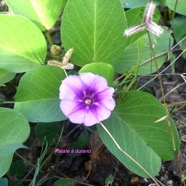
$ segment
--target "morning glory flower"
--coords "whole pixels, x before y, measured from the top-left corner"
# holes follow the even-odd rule
[[[94,73],[83,73],[78,76],[74,75],[67,76],[62,82],[60,89],[60,107],[62,111],[69,119],[72,123],[79,124],[83,124],[86,126],[91,126],[100,122],[106,119],[111,115],[111,111],[115,108],[115,102],[113,98],[114,88],[108,86],[106,79],[98,75],[92,74]]]

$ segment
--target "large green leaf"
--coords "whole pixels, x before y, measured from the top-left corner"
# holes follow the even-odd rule
[[[68,2],[65,8],[63,17],[62,21],[61,32],[62,40],[66,51],[71,48],[74,48],[74,52],[71,59],[77,65],[82,66],[89,63],[94,62],[104,62],[114,64],[118,62],[124,49],[126,46],[126,39],[123,35],[123,32],[126,27],[126,21],[125,16],[120,0],[93,0],[89,1],[81,0],[76,1],[72,0],[68,0]]]
[[[10,166],[12,160],[13,154],[18,148],[26,148],[21,143],[25,142],[28,137],[30,133],[30,130],[29,125],[25,117],[21,114],[11,109],[4,108],[0,108],[0,153],[0,177],[2,177],[8,170]]]
[[[94,63],[88,64],[81,68],[79,72],[79,73],[90,72],[91,72],[98,75],[102,76],[107,79],[109,85],[112,85],[113,84],[114,76],[114,69],[112,65],[105,63],[99,62],[101,63]]]
[[[186,29],[183,29],[183,25],[186,25],[186,18],[184,17],[176,17],[174,20],[173,29],[175,38],[177,42],[178,42],[186,36]],[[184,41],[180,42],[180,44],[179,44],[182,49],[184,50],[186,47],[186,40],[182,40]],[[183,56],[186,57],[186,53],[184,53]]]
[[[135,8],[141,6],[145,6],[148,2],[152,2],[149,0],[139,0],[141,1],[137,0],[121,0],[122,4],[124,8]]]
[[[58,121],[66,119],[62,112],[61,111],[59,105],[60,100],[59,99],[59,89],[61,82],[65,77],[64,71],[60,68],[51,66],[44,66],[28,72],[21,78],[20,82],[15,98],[16,103],[15,104],[14,109],[22,113],[29,120],[27,121],[36,122],[49,122]]]
[[[47,47],[45,39],[43,35],[39,29],[36,25],[26,18],[20,16],[4,15],[0,15],[0,26],[1,30],[0,39],[0,68],[4,69],[10,72],[22,72],[30,70],[36,68],[40,66],[44,63],[46,56],[47,51]]]
[[[146,34],[131,45],[127,48],[125,50],[121,59],[119,63],[115,65],[115,67],[116,71],[120,73],[124,73],[136,66],[137,66],[139,60],[140,60],[140,67],[138,73],[138,75],[143,75],[151,73],[157,71],[156,67],[155,62],[152,58],[152,52],[150,48],[150,44],[149,39],[147,34]],[[153,43],[156,59],[156,61],[158,65],[158,68],[162,66],[166,58],[168,52],[169,46],[169,41],[170,35],[168,31],[164,29],[163,35],[159,36],[154,36],[154,35],[150,33],[152,42]],[[139,52],[139,45],[143,47],[141,49]],[[140,55],[140,59],[139,59],[139,55]]]
[[[178,13],[186,16],[186,1],[184,0],[178,0],[178,3],[176,7],[176,12]],[[174,10],[176,2],[175,0],[166,0],[167,6],[172,10]]]
[[[121,0],[122,4],[124,8],[135,8],[141,6],[145,6],[147,3],[153,1],[151,0],[139,0],[141,1],[137,0]],[[160,2],[160,4],[161,4],[166,0],[154,0],[154,1],[158,6]]]
[[[36,23],[42,30],[49,29],[53,26],[59,17],[62,11],[62,8],[66,2],[63,0],[56,0],[58,1],[50,0],[6,0],[7,3],[10,8],[15,14],[24,16],[30,19]]]
[[[183,29],[183,25],[185,25],[186,23],[186,18],[184,17],[176,17],[174,20],[173,29],[176,41],[179,42],[183,37],[184,36],[186,35],[186,29]]]
[[[7,70],[0,69],[0,86],[14,78],[14,77],[16,74],[11,72],[5,71]]]
[[[159,122],[155,122],[166,115],[166,111],[159,101],[151,95],[143,92],[133,91],[134,92],[129,92],[124,95],[123,99],[118,102],[117,105],[110,118],[104,122],[105,126],[113,136],[122,149],[138,162],[142,166],[152,175],[154,176],[158,173],[161,166],[161,159],[168,160],[174,159],[179,150],[179,140],[175,125],[171,119],[171,125],[177,150],[176,153],[173,149],[173,144],[171,135],[166,119]],[[98,125],[99,134],[104,143],[111,152],[129,169],[135,173],[139,175],[145,177],[149,176],[142,170],[132,161],[126,156],[120,152],[110,137],[101,126]]]

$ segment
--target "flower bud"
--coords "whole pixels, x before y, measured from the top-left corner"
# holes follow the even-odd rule
[[[60,54],[61,52],[61,47],[57,45],[52,45],[51,49],[51,53],[56,56]]]

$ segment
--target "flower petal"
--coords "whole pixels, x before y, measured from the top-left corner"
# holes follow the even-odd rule
[[[74,100],[63,100],[62,102],[61,100],[60,107],[61,109],[66,116],[69,117],[73,114],[79,110],[85,109],[83,110],[87,109],[86,108],[85,104],[82,102]]]
[[[108,87],[108,84],[105,78],[102,77],[91,73],[83,73],[79,75],[81,76],[80,77],[83,83],[88,87],[95,91],[96,92],[94,93],[99,92],[103,90]]]
[[[111,111],[113,110],[115,106],[115,102],[114,99],[110,99],[106,98],[102,100],[101,101],[100,105],[104,105],[103,106]]]
[[[98,76],[96,80],[95,88],[96,92],[100,92],[107,88],[108,88],[108,84],[106,79],[100,76]]]
[[[114,88],[108,87],[102,91],[97,93],[95,96],[96,101],[99,101],[106,98],[112,98],[114,92]]]
[[[74,123],[79,124],[83,124],[84,123],[84,119],[86,114],[86,110],[84,109],[80,109],[78,110],[72,114],[68,117],[71,122]]]
[[[97,112],[96,114],[93,112],[92,112],[91,108],[86,114],[84,120],[84,125],[87,126],[91,126],[100,122],[100,120],[98,120],[97,116]]]
[[[80,77],[82,81],[85,85],[89,86],[93,83],[91,82],[94,82],[97,77],[98,76],[92,73],[86,72],[88,73],[82,73],[81,72]]]
[[[63,113],[68,117],[71,122],[76,123],[82,124],[84,120],[86,112],[85,108],[81,105],[82,104],[78,102],[73,100],[64,100],[60,102],[60,107]]]
[[[106,119],[111,115],[111,111],[105,107],[106,106],[99,104],[101,105],[96,106],[91,109],[92,113],[96,116],[97,120],[100,122]]]
[[[72,111],[76,109],[78,105],[78,103],[76,101],[72,100],[64,100],[60,102],[60,107],[63,113],[68,117]]]
[[[70,76],[69,76],[63,80],[61,85],[60,88],[60,98],[61,100],[65,99],[74,100],[72,99],[79,97],[77,96],[81,96],[80,94],[82,93],[83,85],[81,80],[79,76],[76,76],[72,75]]]

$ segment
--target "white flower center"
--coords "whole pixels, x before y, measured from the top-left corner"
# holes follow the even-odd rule
[[[84,103],[88,106],[92,105],[93,104],[93,100],[89,97],[85,97],[84,99]]]

